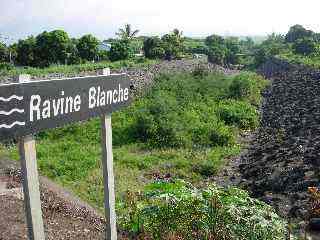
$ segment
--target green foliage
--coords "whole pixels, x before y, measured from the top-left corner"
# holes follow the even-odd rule
[[[115,34],[119,36],[121,40],[129,41],[134,39],[138,33],[140,31],[138,30],[132,30],[132,26],[129,24],[125,24],[124,28],[119,29],[119,32]]]
[[[32,36],[31,36],[24,40],[19,40],[18,44],[17,45],[17,62],[19,65],[26,66],[35,66],[36,64],[35,59],[35,55],[36,39]]]
[[[225,61],[225,59],[226,49],[224,47],[216,46],[211,46],[208,51],[208,62],[215,64],[222,65],[224,65]]]
[[[290,28],[288,32],[285,37],[286,42],[291,43],[293,43],[300,39],[307,38],[311,38],[313,36],[313,32],[310,30],[305,29],[302,25],[295,25],[291,27]]]
[[[146,38],[143,44],[143,50],[146,58],[153,59],[160,59],[164,57],[165,53],[165,51],[162,45],[161,39],[158,37],[149,37],[147,38]]]
[[[4,62],[0,62],[0,72],[4,72],[9,71],[13,69],[14,69],[14,65],[10,63]]]
[[[8,49],[6,45],[4,43],[0,42],[0,63],[2,62],[6,62],[8,59]]]
[[[182,182],[174,186],[149,186],[145,193],[151,195],[145,200],[153,202],[157,196],[152,192],[157,192],[162,196],[162,191],[173,191],[166,202],[159,198],[159,205],[146,205],[142,202],[130,201],[125,203],[121,200],[127,191],[142,191],[144,186],[155,179],[174,179],[179,178],[202,185],[205,179],[212,178],[228,159],[240,153],[241,146],[235,143],[238,132],[253,126],[258,117],[252,113],[254,108],[245,97],[250,95],[243,95],[243,100],[231,99],[230,86],[237,77],[224,75],[217,73],[209,73],[203,76],[184,73],[186,74],[161,75],[157,77],[153,86],[145,95],[137,99],[127,108],[112,114],[114,154],[114,163],[116,178],[116,187],[118,204],[117,215],[122,228],[130,230],[133,234],[141,232],[150,236],[160,232],[174,234],[178,237],[186,239],[203,239],[211,234],[221,234],[215,236],[242,236],[242,240],[254,233],[264,236],[266,230],[261,227],[258,232],[250,230],[248,226],[259,226],[263,219],[257,218],[247,223],[248,218],[253,218],[252,212],[258,209],[249,207],[256,206],[254,200],[246,201],[240,198],[241,214],[234,214],[235,210],[233,205],[228,205],[232,197],[239,197],[239,192],[219,195],[219,207],[222,203],[228,208],[219,208],[218,215],[213,215],[217,208],[210,209],[210,197],[204,194],[210,189],[194,190],[200,195],[191,193],[192,187]],[[101,152],[100,119],[94,119],[84,123],[79,123],[41,133],[37,137],[37,153],[40,172],[69,188],[98,208],[103,209],[103,178],[101,168]],[[166,221],[166,216],[171,219],[160,229],[160,219]],[[249,75],[252,81],[260,81],[255,74]],[[219,229],[226,229],[228,235],[224,235]],[[268,223],[270,235],[274,228]],[[215,219],[221,219],[214,226]],[[165,240],[169,236],[161,235]],[[140,215],[142,207],[144,216]],[[221,191],[217,188],[213,192]]]
[[[220,119],[224,121],[227,125],[234,125],[241,129],[247,130],[250,129],[255,129],[258,125],[258,113],[256,109],[251,105],[246,102],[237,101],[233,100],[228,100],[226,101],[222,101],[219,106],[218,111]]]
[[[104,61],[96,63],[89,63],[91,62],[81,64],[67,65],[53,65],[49,67],[45,68],[23,67],[25,68],[17,67],[2,70],[1,75],[6,76],[13,77],[22,74],[29,74],[33,76],[40,77],[45,77],[49,74],[62,74],[66,76],[73,76],[80,73],[87,72],[92,72],[93,76],[97,70],[105,68],[118,69],[122,67],[139,67],[144,68],[156,63],[158,61],[141,58],[132,59],[128,60],[112,62],[108,61]]]
[[[279,217],[270,206],[262,202],[249,197],[248,193],[242,190],[235,188],[224,189],[213,185],[203,189],[197,189],[188,183],[180,180],[170,181],[171,182],[157,181],[148,185],[141,194],[127,193],[126,201],[117,207],[125,208],[128,213],[120,215],[120,225],[124,228],[131,232],[133,237],[142,238],[142,237],[156,239],[230,239],[245,240],[249,239],[280,240],[285,239],[287,222]]]
[[[165,53],[165,59],[168,60],[176,59],[180,59],[182,54],[184,50],[184,43],[183,45],[184,40],[182,36],[182,31],[181,33],[178,29],[174,29],[172,33],[166,34],[161,38],[163,48]]]
[[[186,53],[193,54],[205,54],[207,53],[207,49],[205,44],[205,40],[204,39],[200,39],[192,38],[185,37],[184,40],[184,48]]]
[[[230,97],[238,100],[245,100],[256,106],[260,104],[261,98],[261,91],[265,88],[268,83],[265,79],[258,75],[247,72],[245,72],[234,77],[233,81],[232,82],[229,87],[229,91]]]
[[[225,39],[226,52],[225,55],[225,62],[228,64],[238,64],[239,62],[238,52],[239,54],[240,52],[240,47],[238,38],[232,37],[230,37]]]
[[[239,59],[238,55],[240,52],[240,48],[239,41],[238,39],[233,37],[224,39],[220,36],[216,35],[211,35],[206,38],[205,42],[208,48],[207,50],[208,60],[211,64],[212,63],[220,65],[238,64],[239,63]]]
[[[316,42],[311,38],[301,38],[303,39],[299,39],[294,42],[292,47],[293,47],[294,52],[297,54],[306,55],[310,55],[316,51]]]
[[[201,78],[207,77],[209,75],[209,71],[207,67],[204,65],[199,64],[199,65],[195,67],[195,68],[192,72],[192,74],[194,77]]]
[[[253,53],[254,57],[253,62],[254,67],[258,67],[262,64],[268,59],[273,56],[275,56],[285,52],[290,48],[285,42],[284,38],[282,35],[278,35],[273,33],[273,34],[269,35],[268,38],[259,45],[258,45],[253,49]]]
[[[115,42],[112,45],[109,55],[110,60],[113,61],[125,60],[130,58],[133,56],[133,52],[131,48],[130,43],[128,40],[119,40]]]
[[[36,37],[35,52],[34,51],[35,61],[35,65],[43,67],[48,66],[52,64],[62,64],[66,63],[68,56],[68,49],[70,42],[69,37],[67,33],[61,30],[55,30],[50,32],[44,32],[40,34]]]
[[[97,38],[90,34],[86,35],[85,35],[80,38],[77,43],[77,49],[79,53],[79,55],[82,59],[90,61],[97,59],[97,58],[99,51],[98,49],[99,41]]]

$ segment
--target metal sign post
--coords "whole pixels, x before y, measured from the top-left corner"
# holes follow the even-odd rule
[[[110,69],[103,69],[103,75],[97,76],[73,78],[57,80],[29,81],[31,77],[24,75],[19,77],[19,83],[8,84],[0,85],[0,141],[15,138],[19,140],[19,148],[23,178],[23,182],[29,238],[31,240],[45,240],[40,197],[36,155],[35,141],[32,135],[41,131],[66,125],[75,122],[84,121],[94,117],[101,116],[102,138],[102,155],[104,182],[106,225],[106,236],[107,240],[117,240],[115,205],[115,199],[113,165],[112,144],[111,113],[123,107],[127,106],[130,102],[130,98],[129,94],[130,84],[128,77],[123,74],[110,75]]]

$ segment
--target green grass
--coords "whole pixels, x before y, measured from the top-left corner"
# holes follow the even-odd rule
[[[114,160],[117,198],[119,202],[127,191],[141,191],[146,184],[162,178],[184,179],[196,185],[201,185],[203,181],[214,176],[221,167],[225,165],[226,161],[240,152],[241,147],[236,141],[239,131],[253,129],[257,126],[259,116],[255,106],[260,97],[259,93],[266,84],[265,80],[252,73],[245,73],[235,77],[228,77],[214,72],[203,78],[188,74],[161,75],[157,79],[153,88],[142,97],[138,99],[129,107],[113,114],[112,119],[113,128]],[[100,119],[94,119],[84,123],[78,123],[62,128],[51,130],[38,134],[37,139],[37,150],[38,164],[41,173],[68,188],[98,208],[102,209],[103,199],[103,182],[101,170]],[[238,86],[239,79],[250,79],[241,88],[240,95],[235,95],[234,82]],[[9,148],[12,158],[18,158],[16,148]]]
[[[88,63],[73,65],[53,65],[49,67],[45,68],[23,67],[14,67],[10,69],[0,69],[0,74],[2,77],[7,76],[12,77],[17,76],[20,74],[28,74],[39,77],[44,77],[49,74],[59,74],[68,75],[77,74],[82,72],[95,71],[99,69],[108,68],[115,69],[119,69],[123,67],[138,67],[142,68],[157,63],[157,60],[152,60],[141,58],[137,59],[128,60],[112,62],[109,61],[93,63]]]

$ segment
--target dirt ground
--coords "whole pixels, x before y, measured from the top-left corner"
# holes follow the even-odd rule
[[[105,223],[102,216],[91,207],[70,194],[60,187],[45,178],[41,177],[40,182],[41,197],[46,239],[54,240],[71,239],[75,239],[79,240],[86,239],[105,239],[104,235]],[[27,231],[24,206],[23,195],[19,170],[18,166],[14,162],[4,159],[0,159],[0,240],[16,240],[27,239]]]

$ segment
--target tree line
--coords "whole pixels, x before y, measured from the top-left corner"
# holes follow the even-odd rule
[[[96,37],[91,34],[84,35],[80,38],[72,38],[63,30],[46,31],[36,36],[31,36],[8,46],[0,42],[0,62],[10,62],[22,66],[45,67],[54,64],[76,64],[89,61],[94,61],[109,60],[113,61],[130,59],[136,54],[142,52],[145,57],[151,59],[163,59],[167,60],[180,59],[187,55],[198,54],[204,54],[208,56],[208,61],[215,64],[224,65],[233,65],[240,64],[257,66],[264,62],[267,58],[289,50],[297,54],[306,55],[314,55],[320,53],[320,34],[306,29],[300,25],[295,25],[291,27],[286,35],[271,34],[267,39],[260,44],[256,44],[250,37],[240,40],[236,37],[224,37],[214,34],[209,36],[204,39],[198,39],[188,38],[183,35],[182,31],[175,29],[171,32],[160,37],[156,36],[149,37],[141,36],[137,36],[139,30],[133,30],[130,24],[127,24],[122,28],[118,30],[116,39],[109,39],[101,42]],[[111,44],[111,49],[107,50],[102,47],[107,44]]]

